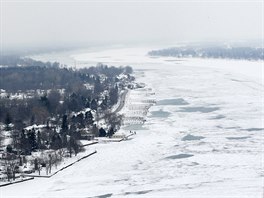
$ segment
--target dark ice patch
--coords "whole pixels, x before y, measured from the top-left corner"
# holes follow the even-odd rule
[[[135,194],[139,195],[142,194],[146,194],[153,191],[154,190],[142,190],[142,191],[128,192],[123,193],[126,195]]]
[[[192,166],[195,166],[200,164],[196,162],[192,162]]]
[[[66,189],[64,188],[60,189],[56,189],[53,191],[64,191]]]
[[[240,137],[226,137],[226,139],[233,140],[238,140],[247,139],[251,137],[249,136],[244,136]]]
[[[199,140],[206,138],[202,136],[196,136],[189,134],[185,136],[180,140],[184,141],[188,141]]]
[[[102,195],[94,196],[92,197],[99,198],[107,198],[112,196],[114,194],[111,193],[106,194]],[[93,198],[91,197],[86,197],[89,198]]]
[[[224,129],[240,129],[240,127],[239,127],[233,126],[235,127],[227,127]]]
[[[169,99],[159,100],[156,105],[188,105],[189,103],[183,99],[182,98],[179,98],[175,99]]]
[[[155,117],[166,118],[171,114],[169,112],[161,110],[157,111],[152,111],[151,113],[151,117]]]
[[[193,156],[195,155],[189,154],[177,154],[179,155],[174,155],[166,157],[165,159],[179,159],[188,158]]]
[[[250,132],[253,131],[264,131],[264,128],[250,128],[246,129],[243,129]]]
[[[213,117],[209,118],[214,120],[226,118],[226,117],[222,115],[218,115]]]
[[[240,82],[245,82],[247,81],[243,81],[235,79],[230,79],[231,81]]]
[[[196,166],[200,164],[196,162],[195,162],[193,162],[190,164],[186,166]]]
[[[125,179],[121,179],[113,180],[115,183],[118,182],[125,182],[130,180],[127,178]]]
[[[219,110],[219,108],[217,107],[181,107],[179,112],[195,112],[208,113],[213,112]]]

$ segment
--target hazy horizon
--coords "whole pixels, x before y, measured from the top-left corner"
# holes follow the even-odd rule
[[[247,2],[249,1],[238,1],[226,2],[214,1],[210,2],[206,1],[167,1],[163,2],[159,1],[145,1],[141,2],[128,0],[124,1],[46,1],[41,0],[33,1],[9,1],[1,0],[1,44],[2,52],[12,49],[28,50],[41,49],[64,49],[102,45],[117,45],[172,44],[182,42],[244,42],[248,42],[252,41],[261,44],[263,40],[262,20],[263,12],[263,2],[259,1]]]

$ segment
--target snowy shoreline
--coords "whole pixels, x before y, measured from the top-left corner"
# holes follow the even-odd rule
[[[264,130],[263,119],[263,62],[219,60],[199,60],[191,59],[176,62],[161,58],[153,59],[145,56],[146,50],[123,50],[119,49],[78,55],[81,60],[88,61],[93,65],[97,62],[110,63],[114,65],[132,65],[137,75],[137,81],[145,83],[156,94],[149,97],[156,99],[157,105],[150,107],[145,124],[132,126],[138,128],[136,137],[129,141],[110,144],[100,144],[100,151],[88,163],[84,160],[48,181],[40,180],[29,182],[35,186],[34,190],[27,184],[15,185],[4,188],[2,193],[7,197],[14,197],[17,191],[21,192],[21,197],[81,197],[107,195],[114,197],[122,197],[126,196],[135,197],[168,197],[172,196],[197,198],[202,197],[221,198],[225,197],[254,198],[263,196],[263,168],[262,164],[263,154],[263,134]],[[142,95],[134,94],[135,99],[144,99]],[[133,108],[132,116],[137,115],[137,110]],[[143,115],[141,110],[138,114]]]
[[[23,174],[23,179],[19,180],[15,180],[14,182],[1,182],[1,187],[18,184],[19,183],[29,181],[33,178],[37,177],[38,178],[49,178],[53,176],[80,161],[89,157],[97,152],[95,147],[100,148],[100,145],[93,145],[97,143],[101,144],[119,142],[130,139],[130,137],[136,134],[135,130],[132,132],[134,125],[138,122],[143,125],[149,108],[153,105],[153,101],[143,97],[141,96],[147,96],[150,89],[141,88],[139,89],[127,90],[121,94],[120,99],[117,105],[113,108],[117,113],[125,115],[125,120],[126,120],[121,128],[117,133],[119,135],[120,133],[125,135],[125,138],[97,138],[97,141],[81,141],[83,146],[90,146],[87,148],[85,148],[85,151],[80,153],[76,156],[72,156],[72,158],[65,158],[58,166],[53,165],[51,169],[51,173],[46,173],[46,169],[42,169],[39,174],[37,171],[30,174]],[[137,116],[131,117],[133,118],[127,116],[134,113],[135,107],[137,111]],[[89,149],[94,148],[95,150],[91,152]],[[131,130],[125,129],[131,127]],[[120,110],[116,110],[120,108]],[[39,126],[35,126],[36,128]]]

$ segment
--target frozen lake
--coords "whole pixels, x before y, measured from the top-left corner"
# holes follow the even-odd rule
[[[264,130],[263,121],[263,63],[247,61],[187,59],[177,60],[173,58],[151,58],[144,56],[149,49],[136,49],[130,48],[75,54],[71,56],[77,60],[77,67],[81,67],[99,62],[107,63],[113,65],[132,65],[135,70],[137,81],[145,83],[155,92],[156,105],[151,107],[142,130],[137,130],[137,134],[132,140],[119,143],[96,145],[98,154],[82,161],[49,179],[38,179],[16,185],[1,188],[1,197],[54,197],[162,197],[211,198],[216,197],[227,198],[253,198],[262,197],[263,191],[263,134]],[[47,60],[47,56],[41,58]]]

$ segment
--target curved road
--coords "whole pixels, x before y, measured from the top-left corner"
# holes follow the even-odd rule
[[[113,113],[117,113],[124,107],[125,101],[126,96],[128,92],[128,90],[126,90],[121,94],[120,99],[119,105],[115,110],[114,112],[113,110]]]

